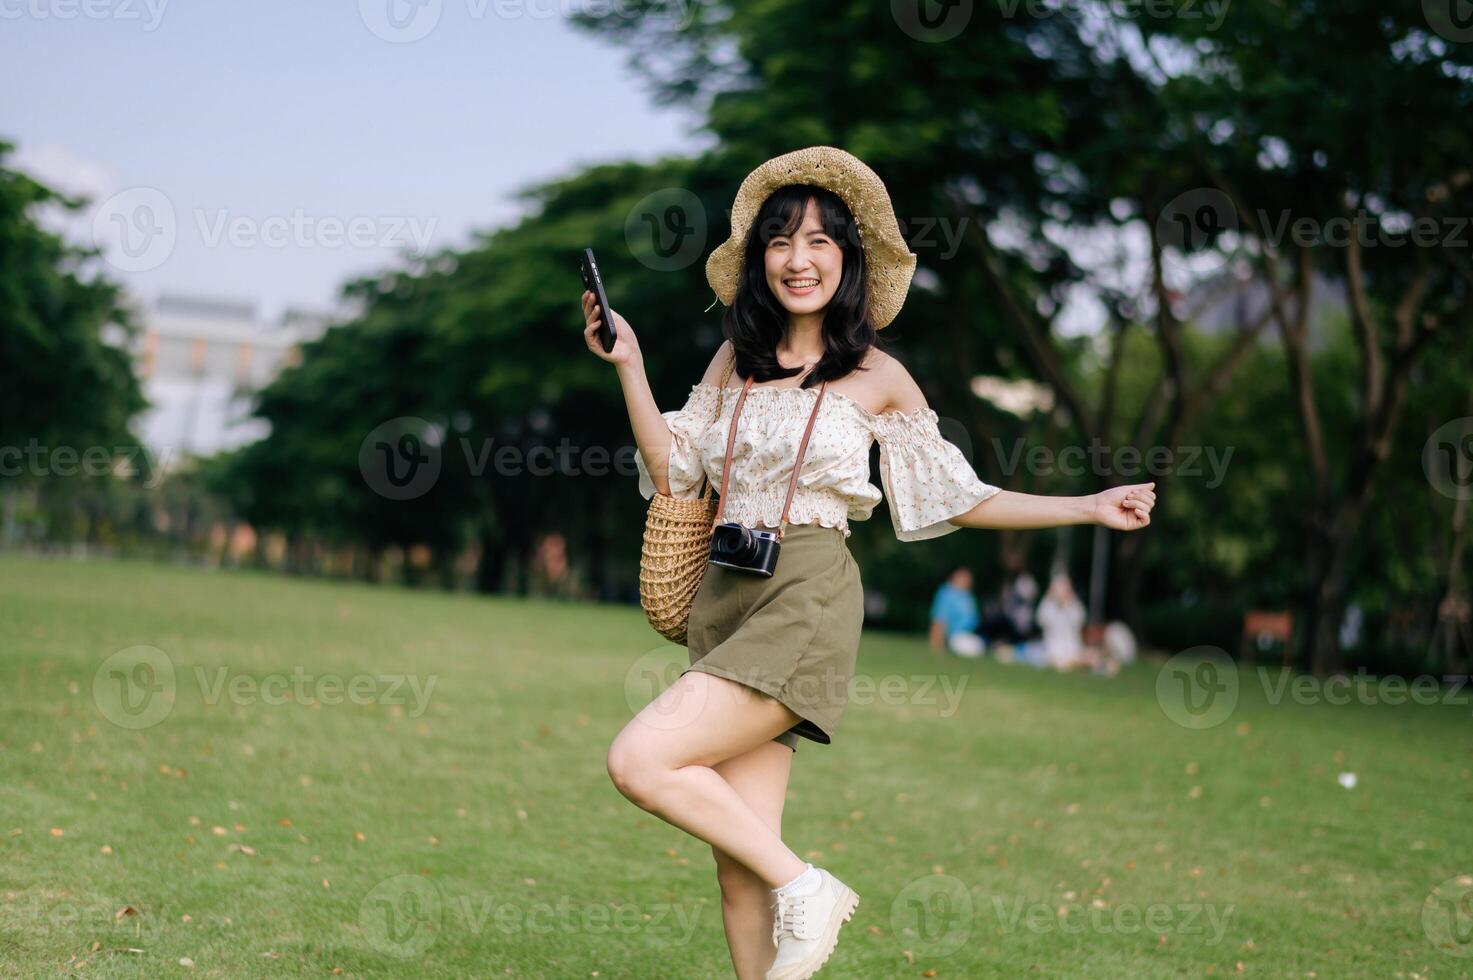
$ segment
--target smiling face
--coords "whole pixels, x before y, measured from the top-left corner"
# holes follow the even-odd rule
[[[765,251],[765,276],[770,290],[788,312],[797,315],[818,313],[827,306],[839,287],[843,269],[843,252],[839,245],[824,231],[817,202],[811,198],[805,204],[803,220],[800,226],[789,234],[776,234],[768,241]]]

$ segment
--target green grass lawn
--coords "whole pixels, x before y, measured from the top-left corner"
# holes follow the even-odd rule
[[[125,563],[84,563],[0,557],[0,750],[4,776],[0,829],[0,976],[207,977],[729,977],[710,848],[623,800],[604,772],[605,746],[648,692],[646,678],[685,653],[658,640],[636,608],[477,597]],[[879,683],[851,702],[833,746],[800,745],[785,816],[785,837],[795,850],[846,879],[862,901],[822,977],[1468,977],[1473,941],[1443,951],[1428,936],[1452,921],[1438,903],[1473,866],[1473,690],[1452,706],[1278,704],[1248,677],[1230,718],[1201,731],[1172,723],[1157,697],[1158,665],[1140,664],[1113,680],[933,657],[920,639],[872,633],[863,641],[861,674]]]

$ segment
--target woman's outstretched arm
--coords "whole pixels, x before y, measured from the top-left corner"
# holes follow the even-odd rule
[[[1148,525],[1155,502],[1154,482],[1113,488],[1091,495],[1071,497],[1037,495],[1001,490],[948,522],[959,527],[995,529],[1036,529],[1078,524],[1098,524],[1117,530],[1137,530]],[[878,383],[886,387],[888,393],[887,408],[905,412],[928,407],[924,394],[904,366],[895,358],[887,356],[880,362]]]
[[[1087,496],[1045,496],[1002,490],[949,522],[960,527],[996,529],[1036,529],[1078,524],[1098,524],[1118,530],[1137,530],[1150,524],[1150,511],[1155,505],[1154,482],[1113,488]]]

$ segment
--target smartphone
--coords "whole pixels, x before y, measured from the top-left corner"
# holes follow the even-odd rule
[[[584,248],[580,269],[583,286],[594,293],[601,321],[600,337],[606,353],[611,352],[616,344],[616,330],[611,310],[592,248]]]

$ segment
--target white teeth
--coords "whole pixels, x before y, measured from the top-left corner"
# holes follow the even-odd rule
[[[803,280],[786,280],[787,284],[795,288],[805,288],[809,286],[816,286],[819,280],[813,279],[805,279]]]

